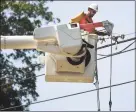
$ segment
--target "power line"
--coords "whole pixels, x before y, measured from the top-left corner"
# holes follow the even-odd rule
[[[89,90],[81,92],[76,93],[63,96],[53,98],[44,100],[31,103],[30,104],[30,105],[35,104],[46,102],[50,101],[64,98],[77,95],[86,93],[91,92],[98,90],[98,89],[91,89],[93,90]],[[122,86],[120,85],[128,84],[134,82],[136,82],[136,80],[131,80],[133,81],[129,81],[117,84],[109,86],[107,86],[99,88],[99,91],[100,90],[105,89],[111,87]],[[1,109],[1,110],[5,110],[19,107],[24,106],[28,106],[26,105],[21,105],[17,106],[14,106],[6,108]]]
[[[119,41],[118,44],[119,44],[130,41],[135,40],[136,40],[136,37],[128,39],[121,41]],[[111,46],[111,44],[107,44],[109,45],[105,45],[97,48],[98,50],[104,48]],[[116,45],[116,43],[112,43],[112,45]]]
[[[124,53],[131,51],[136,50],[136,48],[133,48],[125,51],[113,53],[112,56],[113,56]],[[111,55],[112,54],[106,56],[104,57],[96,59],[99,60],[110,57]]]
[[[126,35],[128,35],[135,34],[136,32],[132,33],[124,34],[118,34],[119,35],[117,36],[111,36],[112,39],[117,39],[120,38],[124,39]],[[108,37],[106,38],[99,38],[98,41],[100,40],[105,41],[105,39],[111,39]],[[117,33],[111,33],[113,34],[117,34]],[[87,34],[86,33],[86,35],[87,35]],[[114,37],[115,38],[113,38],[113,37]]]
[[[130,44],[122,50],[121,51],[117,51],[119,52],[123,52],[124,51],[136,42],[136,40]],[[108,56],[106,55],[100,54],[96,54],[102,56]],[[112,45],[111,44],[111,46],[112,46]],[[117,52],[116,52],[116,53],[117,53]]]
[[[136,32],[131,33],[125,34],[126,35],[136,34]]]
[[[126,36],[127,35],[136,34],[136,32],[131,32],[133,33],[123,34]],[[114,34],[121,35],[119,33],[111,33]]]
[[[122,50],[119,52],[122,52],[126,50],[128,48],[133,44],[134,44],[136,40],[130,44]]]
[[[109,107],[110,112],[111,110],[112,105],[111,94],[111,89],[112,77],[112,38],[111,40],[111,52],[110,65],[110,94]]]

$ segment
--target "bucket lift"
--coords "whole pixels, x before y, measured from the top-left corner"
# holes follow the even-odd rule
[[[104,21],[104,22],[95,23],[84,25],[79,25],[78,23],[64,24],[57,25],[53,26],[49,26],[41,28],[36,28],[34,31],[33,36],[1,36],[1,48],[4,49],[36,49],[45,52],[45,59],[44,61],[46,66],[45,67],[45,80],[48,82],[75,82],[92,83],[94,79],[94,75],[96,64],[96,57],[97,41],[98,35],[94,34],[90,34],[93,28],[98,27],[104,27],[109,34],[109,36],[112,32],[113,26],[113,24],[108,21]]]

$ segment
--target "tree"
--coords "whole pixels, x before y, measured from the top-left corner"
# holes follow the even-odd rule
[[[25,104],[29,106],[31,102],[36,100],[39,95],[36,91],[36,75],[35,70],[40,70],[43,66],[37,62],[32,60],[38,57],[39,54],[43,53],[34,49],[32,50],[27,50],[23,49],[25,50],[13,50],[10,54],[5,52],[4,50],[0,50],[0,88],[0,108],[5,108],[18,105]],[[52,13],[46,3],[51,1],[40,0],[34,1],[16,1],[18,0],[7,1],[1,0],[0,11],[0,20],[1,24],[0,31],[0,35],[32,35],[35,28],[41,26],[43,21],[47,24],[52,21],[57,20],[57,22],[61,22],[58,18],[54,18]],[[10,110],[25,110],[28,108],[24,107],[20,107],[12,109],[7,109]],[[16,65],[16,61],[21,61],[22,65],[23,66]],[[29,77],[32,76],[33,78],[25,80],[25,79]]]

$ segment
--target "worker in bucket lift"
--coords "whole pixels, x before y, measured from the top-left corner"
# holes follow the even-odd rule
[[[80,24],[84,24],[93,23],[92,17],[98,12],[98,5],[96,4],[92,4],[88,7],[88,11],[86,15],[84,12],[83,12],[79,14],[79,15],[74,18],[71,19],[71,23],[75,23],[73,22],[77,23],[78,22]],[[95,34],[103,36],[108,35],[107,32],[101,32],[94,29],[94,32],[92,33],[96,33]]]

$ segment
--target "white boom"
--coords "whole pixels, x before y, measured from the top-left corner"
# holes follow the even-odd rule
[[[37,41],[35,40],[33,36],[1,36],[1,49],[32,49],[36,48]]]

